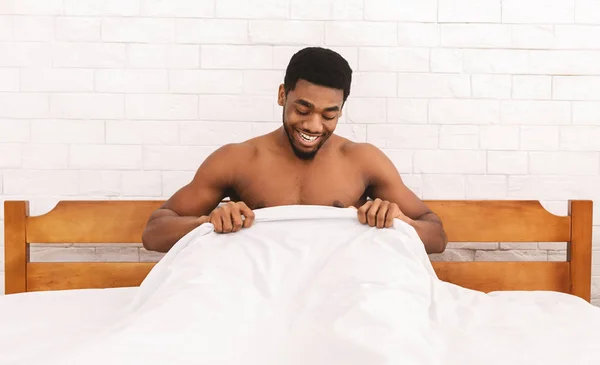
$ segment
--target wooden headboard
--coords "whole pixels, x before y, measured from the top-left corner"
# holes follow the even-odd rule
[[[486,200],[482,201],[424,201],[428,206],[441,217],[450,242],[567,242],[567,260],[562,262],[432,262],[440,279],[468,288],[485,292],[504,290],[548,290],[569,293],[590,301],[591,289],[592,211],[592,201],[577,200],[568,202],[568,216],[558,216],[549,212],[537,201]],[[5,201],[5,294],[31,291],[138,286],[155,264],[135,262],[29,262],[29,243],[99,243],[140,244],[143,229],[151,213],[161,205],[164,201],[61,201],[48,213],[37,216],[29,216],[29,201]]]

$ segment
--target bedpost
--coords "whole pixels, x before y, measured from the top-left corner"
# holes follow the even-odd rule
[[[571,239],[567,246],[567,260],[570,264],[571,294],[578,296],[589,302],[591,299],[591,276],[592,254],[592,228],[593,202],[588,200],[574,200],[569,202],[569,214],[571,217]]]
[[[25,292],[27,291],[27,275],[28,249],[26,238],[26,221],[29,211],[27,201],[5,201],[4,205],[5,213],[5,237],[4,241],[5,259],[5,294],[11,294]]]

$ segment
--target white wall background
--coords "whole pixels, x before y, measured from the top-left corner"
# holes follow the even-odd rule
[[[423,199],[539,199],[554,213],[565,214],[567,199],[595,199],[593,298],[600,303],[600,19],[600,0],[262,0],[0,0],[0,199],[30,199],[33,215],[47,211],[60,199],[164,199],[189,180],[202,160],[219,145],[249,138],[279,127],[281,112],[275,94],[290,56],[304,45],[325,45],[345,55],[355,71],[353,89],[339,133],[358,141],[368,141],[380,147],[393,159],[408,185]],[[464,260],[565,260],[565,244],[452,244],[440,259]],[[74,246],[33,249],[32,260],[155,260],[159,258],[139,248]],[[0,294],[4,284],[0,267]]]

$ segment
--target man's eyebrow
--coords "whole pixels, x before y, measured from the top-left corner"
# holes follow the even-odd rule
[[[302,99],[299,99],[293,102],[304,106],[309,108],[313,108],[314,106],[313,104],[307,101]]]
[[[311,103],[307,101],[302,99],[299,99],[293,102],[304,106],[310,108],[314,108],[314,105]],[[326,108],[325,109],[324,111],[328,112],[333,111],[339,111],[339,106],[334,106]]]

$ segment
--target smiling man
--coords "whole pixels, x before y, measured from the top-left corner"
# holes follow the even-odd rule
[[[253,209],[285,205],[317,205],[357,208],[357,220],[372,227],[385,228],[392,226],[393,219],[398,218],[413,226],[424,243],[427,253],[438,253],[445,250],[447,239],[441,221],[415,194],[406,187],[394,165],[383,152],[370,144],[353,142],[334,133],[351,88],[352,71],[346,60],[334,51],[318,47],[308,47],[294,54],[287,68],[284,80],[278,91],[278,103],[283,109],[281,128],[243,142],[224,145],[208,157],[200,166],[191,182],[180,189],[159,209],[153,213],[143,233],[143,245],[148,250],[166,252],[182,237],[201,224],[211,222],[218,233],[231,233],[251,226],[254,219]],[[222,205],[218,204],[228,196],[232,202]]]

